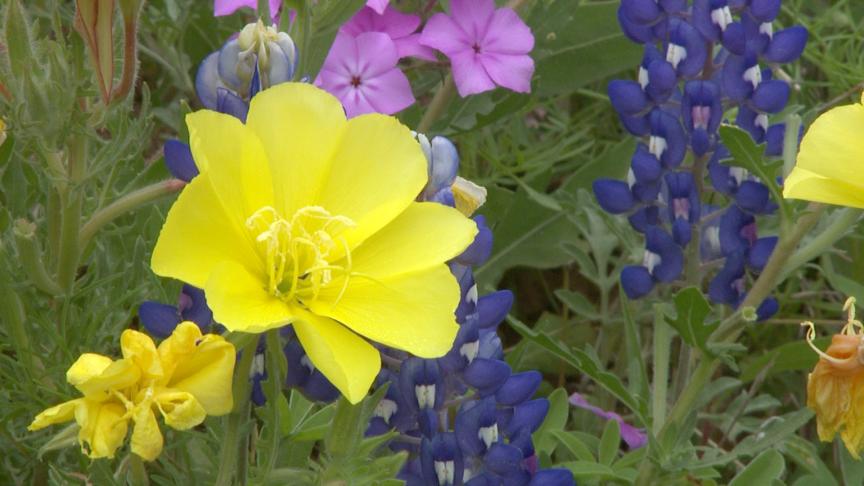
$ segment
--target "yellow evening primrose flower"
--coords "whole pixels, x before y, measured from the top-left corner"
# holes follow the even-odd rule
[[[153,253],[152,268],[157,273],[203,288],[215,319],[229,330],[256,333],[291,324],[311,361],[353,404],[363,399],[380,368],[380,355],[367,339],[426,358],[441,357],[451,348],[458,328],[454,313],[460,297],[459,285],[445,263],[468,247],[477,232],[476,224],[454,208],[415,200],[427,181],[427,163],[421,148],[408,129],[393,117],[370,113],[347,120],[340,102],[329,93],[306,83],[283,83],[254,96],[245,125],[232,116],[204,110],[187,115],[191,149],[200,173],[183,191],[169,212]]]
[[[845,206],[864,208],[864,139],[864,95],[861,103],[833,108],[817,118],[803,138],[795,167],[785,180],[783,194],[785,198],[800,199]]]
[[[824,353],[813,344],[815,333],[813,324],[807,321],[801,325],[809,326],[807,337],[808,344],[819,354],[820,358],[808,379],[807,394],[807,406],[816,412],[818,436],[823,441],[832,441],[838,431],[847,449],[853,457],[858,458],[864,443],[864,410],[860,406],[864,401],[864,327],[861,322],[855,319],[855,298],[849,298],[844,305],[844,311],[848,312],[847,322],[839,334],[833,336],[830,346]]]
[[[202,335],[197,325],[188,321],[180,324],[157,348],[149,336],[133,330],[125,330],[120,338],[123,358],[115,361],[108,357],[90,353],[83,354],[67,371],[67,381],[78,389],[84,396],[49,408],[37,415],[28,428],[33,431],[74,419],[79,426],[79,444],[90,458],[112,457],[125,440],[130,419],[132,423],[131,451],[145,460],[152,462],[161,452],[164,441],[155,417],[158,410],[168,427],[185,430],[202,423],[206,415],[223,415],[229,413],[233,407],[232,379],[236,353],[234,346],[219,335]]]

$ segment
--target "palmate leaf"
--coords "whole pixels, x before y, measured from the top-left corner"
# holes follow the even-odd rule
[[[666,315],[666,320],[678,333],[688,345],[698,348],[708,355],[713,355],[707,344],[708,339],[712,332],[719,326],[719,322],[705,323],[705,319],[712,308],[699,289],[692,286],[677,293],[674,299],[676,314],[675,318]]]

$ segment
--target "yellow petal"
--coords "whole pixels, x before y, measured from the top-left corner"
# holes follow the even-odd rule
[[[146,377],[151,378],[158,378],[162,376],[163,372],[160,359],[155,345],[152,339],[148,336],[135,330],[127,329],[121,334],[121,348],[123,356],[137,365]]]
[[[458,328],[454,313],[460,298],[459,285],[446,265],[442,264],[426,270],[378,279],[352,277],[343,295],[337,302],[339,289],[330,287],[322,293],[318,300],[309,304],[310,309],[317,314],[325,315],[343,323],[359,334],[382,344],[404,350],[422,358],[435,358],[445,355],[453,344]]]
[[[122,444],[126,436],[128,427],[125,408],[117,402],[98,402],[86,400],[83,405],[75,408],[76,421],[81,427],[79,434],[79,442],[87,455],[92,458],[113,458],[116,451]]]
[[[230,412],[233,407],[232,381],[236,355],[236,351],[233,345],[220,336],[212,334],[206,334],[200,339],[192,352],[181,359],[177,362],[170,380],[166,386],[174,391],[187,392],[193,396],[208,415],[222,415]]]
[[[248,272],[244,267],[232,262],[225,262],[216,268],[204,287],[208,303],[214,315],[213,319],[232,331],[237,331],[258,333],[290,323],[293,317],[287,304],[280,299],[268,293],[265,289],[267,282]]]
[[[380,356],[378,351],[366,341],[338,323],[328,318],[303,312],[293,324],[300,341],[311,361],[351,403],[357,403],[365,397],[380,369]]]
[[[860,373],[846,379],[851,382],[848,397],[849,405],[845,415],[845,427],[841,433],[841,437],[851,455],[856,459],[860,459],[860,452],[864,446],[864,413],[859,405],[864,401],[864,375]]]
[[[413,203],[393,221],[368,239],[351,254],[352,262],[352,272],[376,278],[403,274],[438,266],[462,253],[471,243],[477,233],[477,225],[455,209],[440,204],[424,202],[425,203]]]
[[[175,278],[199,287],[204,287],[214,267],[222,261],[235,261],[254,274],[264,274],[264,268],[256,250],[254,240],[244,226],[245,220],[232,219],[224,209],[206,173],[202,173],[186,186],[169,212],[153,252],[151,267],[156,274]]]
[[[418,142],[413,138],[410,131],[395,118],[378,114],[369,114],[350,119],[343,137],[333,157],[333,166],[319,193],[318,204],[332,214],[346,216],[352,219],[358,226],[346,231],[344,235],[351,249],[389,223],[413,202],[427,181],[427,162]]]
[[[862,188],[841,180],[829,179],[801,167],[794,167],[784,183],[783,198],[798,199],[859,208],[864,208],[864,192]]]
[[[134,425],[131,440],[131,451],[146,461],[154,461],[160,454],[163,447],[163,438],[156,419],[151,407],[151,402],[149,399],[137,406],[133,414]]]
[[[67,382],[73,385],[78,385],[98,376],[113,363],[112,359],[108,357],[93,353],[83,353],[67,371],[66,376]]]
[[[190,136],[190,146],[196,163],[202,173],[206,172],[228,216],[240,225],[259,208],[273,205],[273,190],[267,158],[259,140],[254,132],[233,116],[208,110],[202,110],[185,116]]]
[[[196,351],[196,344],[202,336],[200,328],[194,323],[190,321],[184,321],[177,326],[169,337],[162,341],[158,348],[158,353],[165,373],[166,383],[171,379],[178,364],[187,358]]]
[[[862,103],[834,108],[823,114],[814,122],[803,139],[798,156],[797,167],[813,172],[819,176],[853,185],[860,190],[864,189],[861,177],[864,167],[864,107]]]
[[[191,393],[169,389],[162,392],[158,393],[155,399],[163,416],[166,424],[175,429],[180,430],[186,430],[196,426],[203,422],[207,413],[201,404]]]
[[[283,83],[259,93],[252,99],[246,125],[256,133],[262,143],[268,159],[273,180],[276,209],[288,218],[299,208],[315,204],[318,191],[325,178],[329,177],[333,154],[346,124],[345,114],[340,102],[330,94],[310,84],[304,83]]]
[[[121,390],[138,382],[142,372],[132,361],[124,359],[113,361],[96,375],[91,373],[104,363],[104,357],[96,355],[85,353],[73,364],[67,372],[67,381],[78,389],[86,397],[98,400],[103,400],[109,398],[111,390]]]
[[[28,430],[32,431],[39,430],[54,424],[66,422],[73,419],[76,406],[80,405],[83,399],[74,399],[49,408],[39,413],[28,427]]]

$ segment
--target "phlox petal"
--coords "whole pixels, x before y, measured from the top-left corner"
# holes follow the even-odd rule
[[[332,286],[322,292],[317,301],[309,303],[310,309],[317,314],[325,315],[343,323],[357,333],[382,344],[404,350],[423,358],[436,358],[444,355],[453,344],[458,328],[454,313],[460,298],[460,288],[446,265],[441,264],[429,269],[387,277],[377,278],[358,276],[352,277],[340,299],[340,287]],[[406,324],[406,320],[410,315],[410,324]]]
[[[503,8],[495,11],[490,21],[486,35],[483,41],[483,47],[485,51],[501,54],[523,55],[528,53],[533,49],[535,40],[530,29],[515,11],[508,8]]]
[[[527,93],[531,91],[531,80],[534,70],[534,61],[530,56],[524,55],[514,55],[491,53],[484,53],[480,58],[480,62],[488,75],[495,83],[516,92]]]
[[[343,326],[331,319],[304,312],[297,321],[293,324],[298,337],[313,365],[322,372],[351,403],[357,403],[365,397],[380,369],[380,354],[372,345]]]
[[[451,57],[452,74],[459,94],[461,98],[491,90],[495,88],[495,84],[481,62],[479,57],[472,51],[463,51]]]
[[[434,15],[430,18],[419,39],[420,44],[436,49],[450,56],[465,52],[469,52],[472,40],[460,26],[450,17],[443,13],[439,13]]]

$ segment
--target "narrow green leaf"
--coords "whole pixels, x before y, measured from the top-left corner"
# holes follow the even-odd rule
[[[548,455],[552,454],[555,448],[556,440],[551,432],[564,430],[568,419],[570,407],[566,390],[562,388],[558,388],[549,395],[550,408],[544,421],[535,433],[535,447],[538,452]]]
[[[549,433],[559,441],[576,459],[581,461],[596,462],[595,458],[589,447],[575,435],[569,432],[562,430],[551,430]]]
[[[785,462],[783,457],[780,453],[773,449],[769,449],[762,453],[747,465],[729,484],[729,486],[748,486],[764,484],[770,484],[774,479],[779,479],[785,470]]]
[[[620,436],[620,425],[617,420],[607,420],[600,442],[600,446],[598,452],[598,459],[601,464],[611,466],[617,456],[620,446],[621,437]]]
[[[595,307],[595,306],[590,303],[589,300],[580,293],[565,289],[564,288],[555,290],[556,297],[564,303],[571,311],[580,316],[589,319],[596,320],[600,318],[600,316]]]
[[[36,60],[33,54],[29,20],[19,0],[12,0],[8,3],[5,13],[4,31],[6,47],[12,73],[19,82],[24,79]]]

